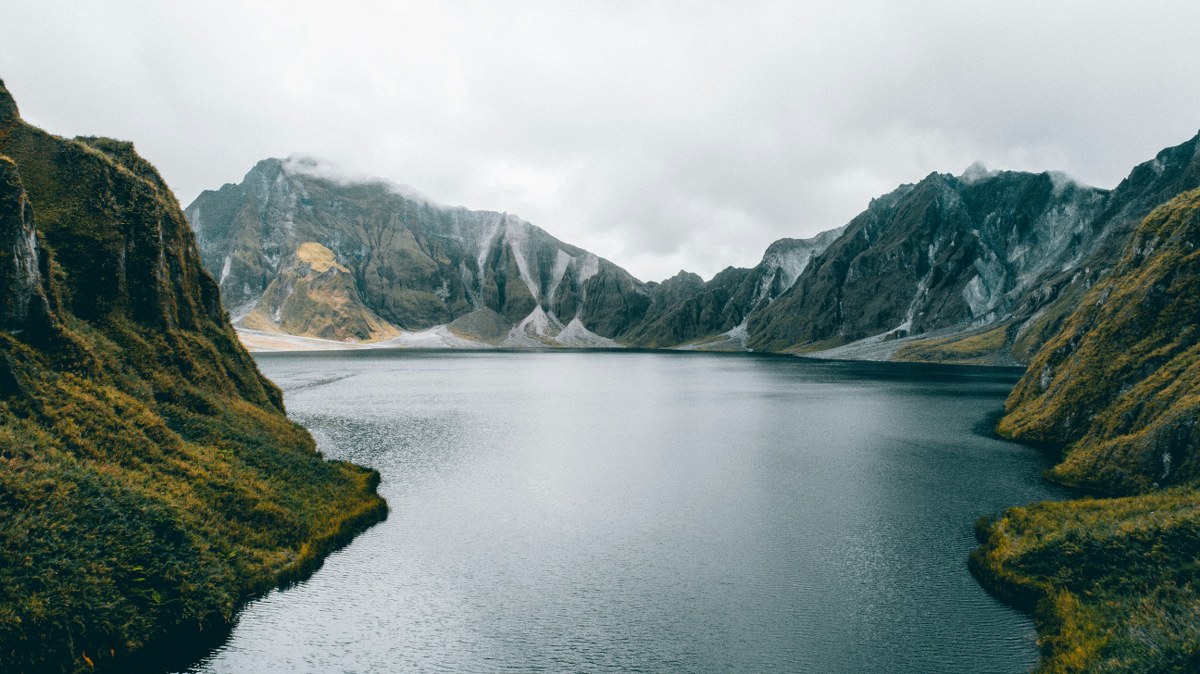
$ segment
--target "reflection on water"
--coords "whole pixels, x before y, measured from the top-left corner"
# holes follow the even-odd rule
[[[309,581],[250,604],[228,641],[192,672],[598,671],[775,672],[1023,672],[1036,662],[1032,622],[987,596],[965,570],[975,518],[1008,506],[1057,496],[1039,477],[1043,462],[1034,451],[977,432],[1017,379],[1014,371],[883,364],[828,363],[766,356],[651,353],[483,353],[345,352],[260,357],[262,370],[283,387],[291,416],[311,429],[325,453],[380,469],[391,517],[333,556]]]

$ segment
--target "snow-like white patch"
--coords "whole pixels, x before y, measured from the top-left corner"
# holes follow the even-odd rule
[[[474,287],[473,281],[474,277],[471,271],[467,266],[464,260],[460,264],[460,278],[471,302],[472,307],[475,311],[483,306],[483,303],[480,291]],[[481,281],[480,286],[483,286]]]
[[[237,329],[239,337],[248,350],[255,352],[290,351],[356,350],[390,348],[433,349],[482,349],[493,348],[488,344],[463,338],[450,331],[446,325],[439,325],[421,331],[405,332],[395,338],[373,343],[361,343],[350,341],[339,341],[244,329]]]
[[[969,310],[973,316],[979,316],[987,310],[990,298],[989,294],[984,287],[981,277],[977,275],[972,278],[965,286],[963,290],[963,295]]]
[[[231,265],[232,259],[231,255],[226,255],[224,259],[223,264],[218,284],[223,284],[225,280],[228,276],[231,270]]]
[[[242,305],[229,310],[231,322],[235,327],[243,319],[258,305],[260,299],[250,299]]]
[[[237,333],[244,346],[252,352],[341,350],[370,348],[375,345],[367,345],[350,342],[344,342],[253,330],[238,328]]]
[[[189,223],[197,239],[197,245],[202,249],[206,246],[207,242],[203,232],[201,206],[196,206],[189,211],[185,211],[185,216]]]
[[[446,325],[439,325],[424,330],[412,332],[405,332],[396,337],[369,345],[372,348],[403,348],[426,349],[462,349],[491,348],[488,344],[464,338],[454,334]]]
[[[759,265],[762,269],[757,287],[750,306],[756,306],[765,301],[772,302],[776,295],[786,291],[794,285],[813,258],[823,252],[844,231],[843,227],[821,233],[810,239],[799,241],[790,248],[782,250],[773,245],[764,256]],[[780,282],[778,289],[774,288],[777,277]]]
[[[572,320],[558,334],[556,341],[563,346],[576,347],[620,348],[620,345],[610,338],[603,337],[587,329],[578,316],[577,316]]]
[[[479,242],[479,248],[477,254],[477,266],[480,276],[479,281],[481,286],[484,280],[484,271],[488,255],[496,239],[500,232],[506,216],[501,214],[484,231],[483,236]]]
[[[530,225],[516,218],[505,216],[505,239],[509,246],[517,263],[519,275],[535,299],[541,298],[539,285],[530,272],[529,262],[526,256],[525,245],[528,241]]]
[[[748,319],[741,321],[741,323],[725,333],[724,336],[731,341],[740,342],[744,349],[748,338]]]
[[[581,266],[578,271],[578,282],[581,286],[588,280],[599,273],[599,257],[591,253],[587,253],[585,256]]]
[[[552,270],[552,279],[551,284],[545,299],[548,302],[553,302],[559,287],[570,264],[574,261],[573,257],[561,249],[558,248],[554,266]]]
[[[533,337],[555,337],[562,331],[563,326],[557,319],[543,310],[540,305],[534,308],[529,315],[524,318],[512,329],[512,333]]]
[[[804,356],[822,359],[883,361],[892,360],[896,352],[902,344],[906,343],[913,338],[886,340],[885,337],[894,331],[889,331],[834,348],[816,352],[805,353]]]
[[[693,351],[750,351],[747,346],[748,334],[748,319],[733,328],[716,336],[705,338],[673,347],[674,350]]]
[[[927,296],[929,286],[933,273],[933,267],[919,282],[917,288],[911,301],[905,319],[901,324],[890,330],[881,334],[887,334],[898,331],[911,332],[917,310],[921,303]]]
[[[274,271],[278,272],[282,258],[282,257],[278,250],[275,250],[271,252],[264,251],[262,254],[262,259],[267,266]]]

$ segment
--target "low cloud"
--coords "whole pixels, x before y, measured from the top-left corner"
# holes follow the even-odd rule
[[[133,139],[184,201],[239,177],[263,157],[308,153],[360,174],[411,185],[439,203],[515,213],[567,241],[593,250],[646,279],[662,279],[683,267],[709,278],[727,264],[752,265],[775,238],[808,236],[844,224],[880,194],[934,172],[955,172],[977,160],[996,170],[1061,170],[1087,183],[1110,188],[1135,164],[1194,134],[1200,118],[1200,84],[1179,65],[1200,62],[1200,4],[1190,1],[965,3],[947,0],[921,3],[748,2],[739,4],[536,2],[493,3],[361,2],[338,5],[306,1],[183,3],[115,2],[96,5],[44,0],[10,7],[0,28],[0,71],[28,119],[62,135],[101,134]]]
[[[339,185],[382,185],[392,192],[408,199],[430,204],[437,203],[411,186],[395,182],[388,179],[345,168],[333,161],[304,154],[295,153],[285,158],[281,163],[286,173],[309,176]]]

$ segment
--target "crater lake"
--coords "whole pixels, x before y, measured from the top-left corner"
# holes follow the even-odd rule
[[[311,430],[325,455],[378,469],[391,515],[329,558],[309,580],[249,603],[226,642],[187,671],[198,673],[283,672],[1027,672],[1038,662],[1032,619],[988,596],[967,571],[975,519],[1010,506],[1065,496],[1040,478],[1047,461],[1035,449],[993,438],[990,428],[1021,371],[1015,369],[824,361],[778,356],[658,352],[435,352],[364,350],[257,355],[260,369],[283,388],[290,417]]]

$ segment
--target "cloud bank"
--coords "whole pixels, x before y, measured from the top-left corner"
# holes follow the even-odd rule
[[[1192,2],[747,2],[514,2],[510,3],[354,2],[77,3],[43,0],[10,8],[0,29],[0,72],[29,120],[61,135],[100,134],[133,139],[187,204],[199,191],[237,180],[260,158],[300,153],[327,158],[354,171],[413,186],[436,202],[515,213],[566,241],[591,249],[651,281],[685,268],[708,278],[728,264],[752,266],[775,238],[807,236],[844,224],[878,194],[936,171],[957,174],[977,160],[993,169],[1060,170],[1086,183],[1111,187],[1135,164],[1200,129],[1200,83],[1191,66],[1200,62],[1200,4]]]

